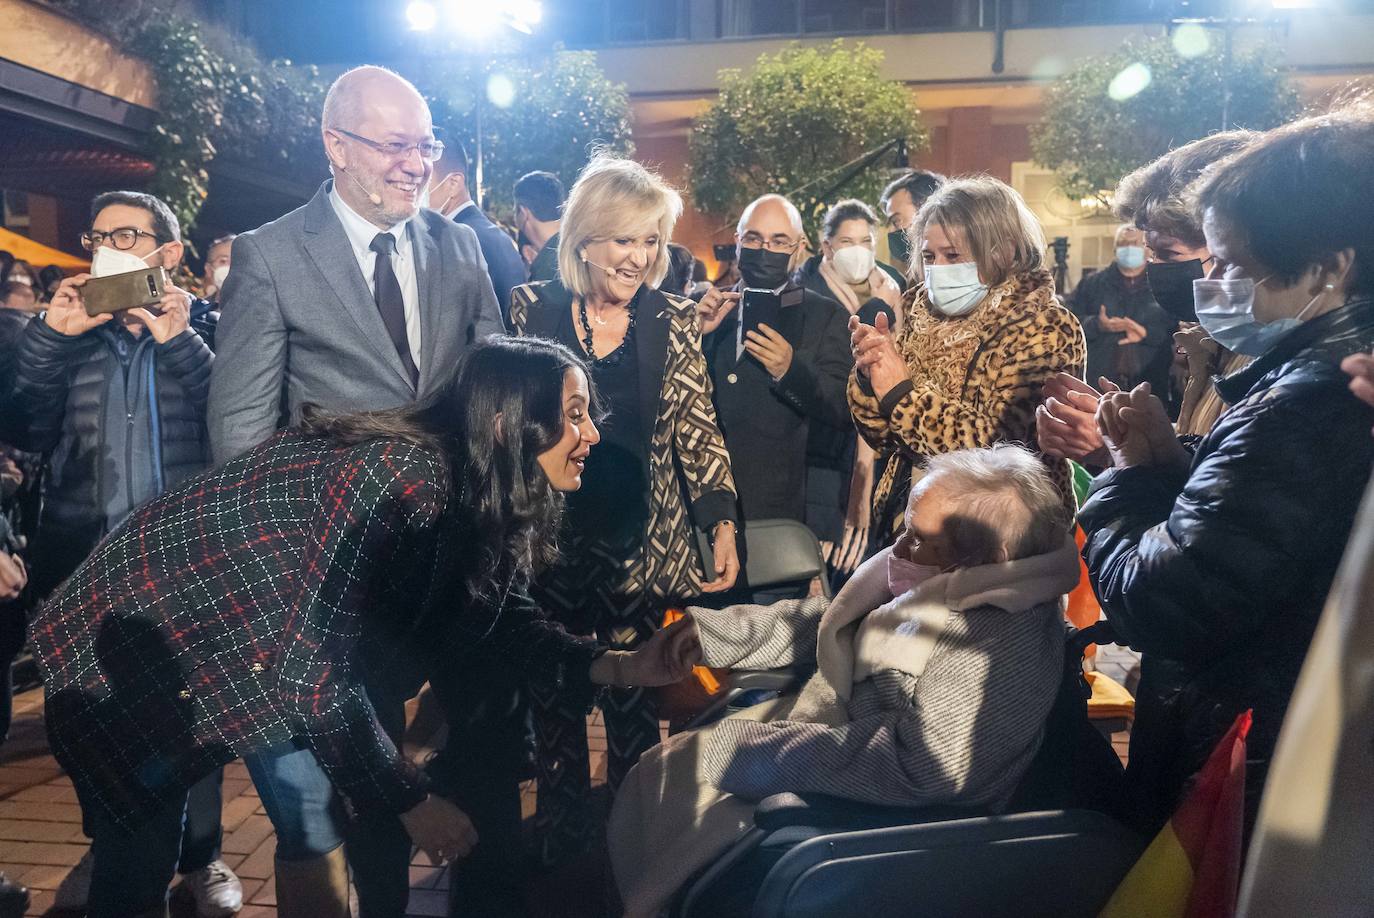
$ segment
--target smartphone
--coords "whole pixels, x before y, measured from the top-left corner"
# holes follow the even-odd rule
[[[776,331],[780,324],[781,301],[779,295],[773,290],[757,288],[747,288],[742,291],[741,310],[742,331],[746,334],[750,331],[757,331],[760,324],[765,324]]]
[[[713,256],[716,261],[723,264],[736,262],[737,258],[736,246],[732,243],[713,245]]]
[[[90,317],[132,308],[156,306],[162,298],[170,282],[166,270],[160,266],[98,278],[91,277],[80,289],[85,310]]]

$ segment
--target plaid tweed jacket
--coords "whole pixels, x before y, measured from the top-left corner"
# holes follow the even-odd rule
[[[485,655],[502,654],[516,669],[585,671],[598,646],[545,621],[526,596],[510,596],[500,609],[463,603],[457,574],[464,569],[462,521],[449,512],[448,474],[440,455],[416,446],[383,439],[344,449],[288,430],[214,471],[196,478],[141,507],[116,529],[36,616],[31,633],[47,689],[47,725],[54,754],[72,776],[85,806],[100,806],[118,823],[131,828],[152,807],[178,803],[193,782],[234,757],[297,737],[309,745],[335,785],[361,813],[400,813],[419,802],[425,792],[417,772],[397,751],[377,723],[363,684],[384,681],[412,691],[426,678],[463,665],[462,655],[479,646]]]

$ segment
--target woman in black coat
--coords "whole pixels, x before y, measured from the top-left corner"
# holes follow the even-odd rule
[[[1197,213],[1215,261],[1207,278],[1193,282],[1199,321],[1221,346],[1256,358],[1253,364],[1215,384],[1230,406],[1200,443],[1186,445],[1175,437],[1162,405],[1146,386],[1105,396],[1096,416],[1115,466],[1098,478],[1080,514],[1092,584],[1119,636],[1144,654],[1128,771],[1143,829],[1155,829],[1169,817],[1185,784],[1239,714],[1254,709],[1248,745],[1247,826],[1252,824],[1276,736],[1374,463],[1374,411],[1351,396],[1339,365],[1344,358],[1374,345],[1374,179],[1374,115],[1368,107],[1354,107],[1279,128],[1203,175],[1195,189]]]
[[[361,819],[399,818],[413,842],[439,860],[462,857],[476,841],[473,827],[456,805],[428,793],[425,781],[386,737],[367,698],[369,685],[415,690],[426,678],[439,682],[477,657],[499,657],[534,680],[562,679],[563,691],[587,696],[592,683],[662,684],[685,675],[676,630],[654,637],[638,653],[609,653],[595,641],[571,637],[544,619],[525,592],[532,573],[552,560],[564,493],[578,489],[588,451],[600,439],[585,365],[569,351],[551,342],[493,339],[471,351],[443,396],[428,406],[332,417],[309,411],[302,425],[144,505],[113,533],[42,610],[31,632],[47,688],[47,723],[53,749],[94,818],[91,916],[162,914],[187,789],[204,774],[238,756],[292,754],[292,742],[308,750]],[[317,846],[313,857],[278,867],[278,902],[284,914],[327,918],[348,913],[348,885],[330,800],[306,804],[320,812],[284,812],[276,787],[259,790],[282,845]]]

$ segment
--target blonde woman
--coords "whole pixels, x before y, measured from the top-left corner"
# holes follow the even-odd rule
[[[677,192],[635,162],[600,154],[583,170],[564,207],[558,255],[559,280],[515,288],[510,311],[516,333],[559,340],[583,356],[609,412],[601,428],[602,442],[586,461],[582,492],[569,502],[560,562],[541,579],[537,596],[551,615],[576,633],[596,633],[617,650],[633,646],[655,630],[665,604],[732,587],[739,569],[735,543],[736,496],[727,451],[716,420],[693,302],[654,288],[668,269],[667,245],[683,204]],[[552,865],[584,851],[599,831],[589,805],[590,775],[584,708],[559,694],[534,692],[532,698],[540,744],[537,825],[540,860]],[[602,703],[609,737],[608,780],[613,792],[640,754],[659,741],[657,715],[642,689],[612,689]],[[712,536],[713,558],[708,568],[696,550],[693,525]]]
[[[889,461],[874,492],[871,547],[875,550],[890,543],[898,531],[913,472],[928,457],[963,449],[1017,441],[1035,449],[1035,413],[1044,383],[1059,372],[1082,376],[1087,345],[1076,316],[1056,302],[1052,276],[1045,263],[1045,240],[1038,222],[1016,191],[992,177],[954,179],[940,187],[921,208],[911,229],[913,248],[922,260],[920,281],[908,292],[903,329],[895,334],[884,315],[868,326],[855,317],[850,322],[856,367],[849,384],[850,407],[861,435]],[[1070,511],[1075,506],[1068,462],[1041,456]]]

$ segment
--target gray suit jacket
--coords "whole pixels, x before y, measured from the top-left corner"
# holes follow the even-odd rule
[[[208,408],[210,438],[215,461],[220,463],[261,443],[281,427],[299,420],[301,405],[311,402],[331,411],[379,410],[409,404],[433,395],[451,375],[459,357],[475,341],[505,330],[475,233],[426,209],[408,223],[416,259],[422,339],[418,389],[413,386],[391,341],[340,222],[328,198],[330,183],[326,181],[310,202],[279,219],[235,238],[232,250],[233,268],[225,284]]]

